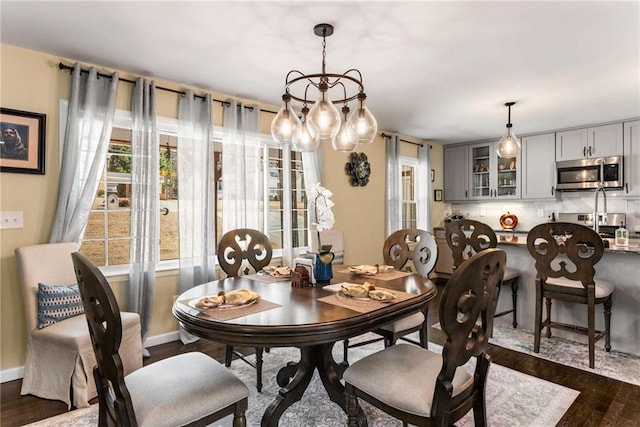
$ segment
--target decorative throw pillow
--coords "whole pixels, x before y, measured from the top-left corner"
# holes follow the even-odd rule
[[[78,285],[60,286],[50,285],[39,283],[38,288],[38,328],[41,329],[64,319],[75,316],[84,312]]]

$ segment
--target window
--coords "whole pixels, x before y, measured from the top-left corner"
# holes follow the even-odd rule
[[[417,188],[417,169],[418,165],[416,159],[406,158],[400,158],[401,180],[400,178],[401,192],[400,208],[401,216],[401,228],[416,228],[418,219]]]
[[[80,251],[98,266],[109,267],[106,272],[115,274],[124,272],[123,268],[129,261],[130,227],[131,157],[131,121],[129,112],[117,111],[104,169],[81,244]],[[283,246],[289,244],[293,246],[295,254],[305,251],[308,245],[308,214],[303,175],[302,158],[300,153],[282,149],[272,143],[271,135],[264,135],[261,168],[265,174],[264,185],[265,203],[262,207],[264,220],[263,228],[271,240],[274,250],[274,256],[281,256]],[[177,146],[177,121],[158,117],[160,163],[159,190],[159,258],[161,268],[176,268],[179,255]],[[214,131],[215,147],[214,164],[215,172],[216,234],[218,241],[221,237],[222,211],[222,153],[223,147],[220,128]],[[61,129],[66,121],[66,104],[61,104]]]
[[[289,152],[266,144],[262,161],[263,172],[266,172],[266,203],[264,228],[271,242],[275,254],[280,255],[286,241],[285,236],[291,238],[291,244],[294,250],[308,247],[308,214],[306,194],[304,187],[302,160],[301,152]],[[285,197],[288,193],[291,197]]]

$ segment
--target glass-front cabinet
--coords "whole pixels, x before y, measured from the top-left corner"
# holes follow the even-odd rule
[[[469,146],[470,166],[469,175],[470,177],[471,199],[493,199],[516,198],[520,198],[520,170],[519,153],[514,157],[508,157],[502,158],[498,157],[496,151],[498,142],[474,144]]]

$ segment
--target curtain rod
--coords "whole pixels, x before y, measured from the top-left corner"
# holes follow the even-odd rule
[[[156,86],[157,89],[166,91],[184,96],[186,93],[183,91],[163,87],[159,86]],[[73,70],[75,67],[64,64],[60,61],[59,66],[59,70]],[[212,101],[222,103],[220,104],[227,106],[231,104],[227,101],[219,100],[212,97]],[[123,78],[119,78],[119,80],[128,83],[133,84],[136,82],[129,79]],[[111,75],[98,72],[97,75],[101,77],[111,78]],[[265,112],[269,113],[276,114],[278,113],[270,110],[260,109],[261,112]],[[205,96],[199,95],[194,95],[194,97],[200,99],[205,99]],[[81,69],[82,74],[90,72],[86,69]],[[248,109],[253,110],[253,107],[249,106],[243,106]]]
[[[399,138],[399,141],[408,143],[422,147],[424,146],[424,144],[411,141]],[[382,135],[380,136],[387,138],[385,137],[390,137],[394,135],[385,134],[384,132],[380,134]],[[429,148],[433,148],[432,147],[429,143]]]

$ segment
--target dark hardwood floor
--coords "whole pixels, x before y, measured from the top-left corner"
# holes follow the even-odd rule
[[[579,395],[558,425],[563,426],[640,426],[640,387],[510,350],[492,345],[489,352],[494,362],[509,368],[559,384],[580,391]],[[20,396],[21,380],[17,380],[0,384],[0,425],[4,427],[15,427],[50,417],[64,412],[68,409],[63,402],[46,400],[31,396]],[[216,343],[201,340],[193,344],[183,345],[178,341],[160,345],[150,348],[151,357],[145,360],[145,365],[176,354],[191,351],[202,351],[220,361],[224,361],[224,346]],[[438,301],[436,297],[429,314],[430,324],[438,322]],[[443,344],[443,335],[440,330],[431,328],[430,340],[439,344]]]

